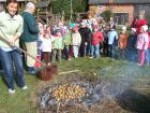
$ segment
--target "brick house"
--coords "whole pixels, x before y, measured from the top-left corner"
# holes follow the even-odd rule
[[[145,13],[145,17],[146,15],[147,20],[150,20],[150,12],[149,14],[150,6],[150,0],[89,0],[88,4],[89,6],[89,10],[91,14],[92,15],[94,16],[96,14],[100,14],[105,11],[108,10],[112,11],[114,15],[114,19],[117,24],[129,24],[127,25],[131,24],[132,21],[134,17],[138,15],[139,11],[144,11]]]

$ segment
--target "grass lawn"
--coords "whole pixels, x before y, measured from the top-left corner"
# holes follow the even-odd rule
[[[117,61],[113,59],[105,58],[94,59],[84,58],[80,58],[76,59],[72,59],[71,61],[62,61],[61,64],[58,64],[58,69],[61,71],[75,70],[76,69],[80,70],[77,75],[76,73],[77,78],[79,76],[83,78],[87,78],[89,81],[93,81],[99,78],[103,78],[108,81],[115,83],[118,82],[123,79],[124,79],[129,85],[130,83],[134,90],[138,91],[142,94],[150,97],[150,67],[144,66],[146,67],[140,67],[136,66],[136,63],[129,62],[123,61]],[[52,80],[47,82],[45,82],[38,80],[35,76],[31,75],[28,75],[25,71],[25,77],[26,83],[29,88],[27,91],[23,91],[16,86],[16,93],[13,95],[9,95],[6,87],[2,81],[2,77],[1,75],[0,86],[0,113],[38,113],[37,96],[42,88],[47,84],[49,84],[61,82],[63,83],[68,82],[69,79],[65,79],[72,75],[71,74],[61,75],[54,75]],[[122,107],[123,108],[121,113],[131,113],[131,111]],[[142,102],[142,104],[147,104],[143,102]]]

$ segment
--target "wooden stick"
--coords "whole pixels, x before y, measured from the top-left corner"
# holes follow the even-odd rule
[[[58,102],[57,109],[57,113],[59,113],[61,102]]]
[[[79,70],[73,70],[69,71],[59,72],[59,75],[67,74],[77,72],[81,71]]]

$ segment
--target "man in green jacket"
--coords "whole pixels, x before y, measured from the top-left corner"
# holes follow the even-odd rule
[[[21,43],[25,45],[25,48],[27,52],[35,57],[37,56],[37,42],[39,30],[35,19],[33,15],[33,14],[35,10],[35,6],[32,2],[28,2],[26,5],[25,10],[22,14],[22,16],[24,20],[24,28],[21,38]],[[27,55],[26,60],[27,70],[29,74],[35,74],[35,72],[36,72],[34,67],[35,61],[35,60],[31,58],[28,56]]]

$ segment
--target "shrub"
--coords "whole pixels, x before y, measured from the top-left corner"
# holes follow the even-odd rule
[[[104,11],[101,15],[105,21],[105,22],[109,22],[111,16],[112,17],[113,17],[113,13],[109,10],[105,10],[107,11]]]

